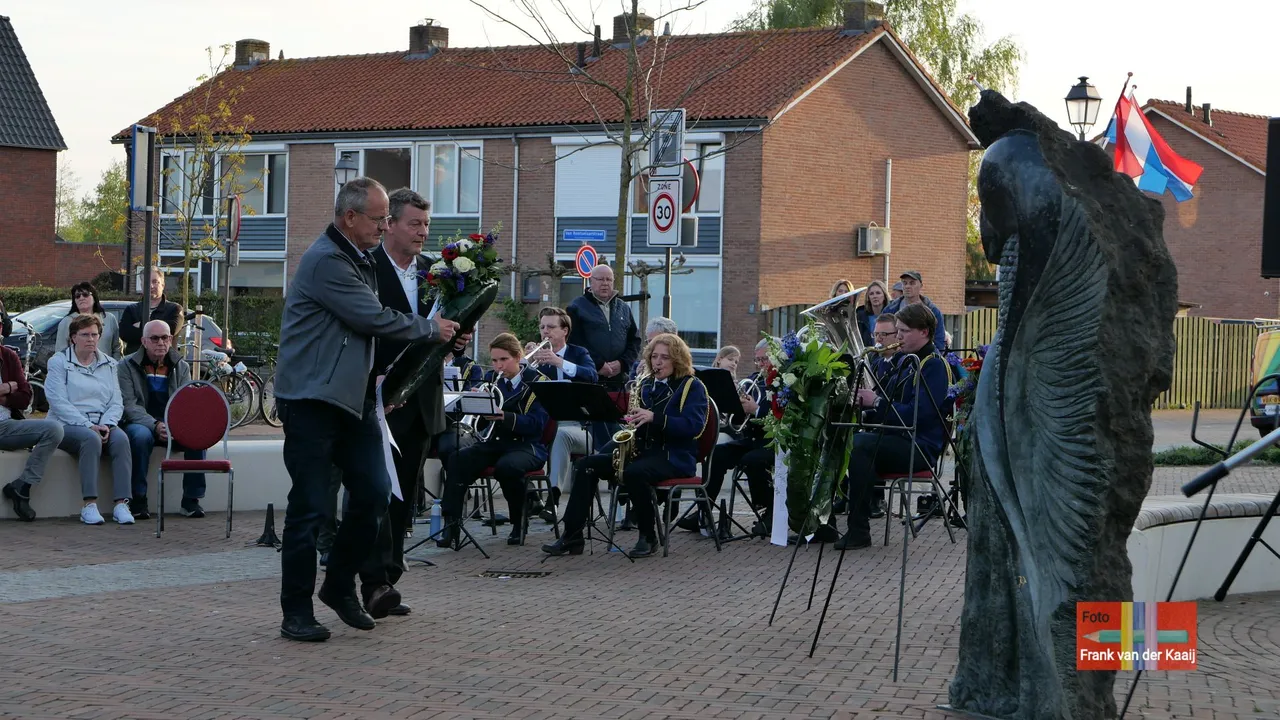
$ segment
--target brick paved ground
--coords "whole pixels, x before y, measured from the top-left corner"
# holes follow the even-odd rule
[[[475,552],[428,551],[438,567],[415,566],[400,585],[415,614],[384,621],[371,633],[346,628],[323,606],[317,614],[336,634],[321,645],[296,644],[278,638],[278,556],[270,549],[244,547],[261,533],[263,513],[243,513],[230,540],[223,539],[221,517],[172,520],[163,539],[153,538],[151,525],[86,527],[67,519],[0,525],[0,610],[5,635],[0,676],[0,717],[27,718],[462,718],[939,718],[956,657],[965,545],[950,545],[940,525],[931,524],[911,547],[899,682],[892,682],[900,543],[848,554],[815,658],[806,657],[834,559],[825,555],[813,610],[805,609],[818,548],[802,550],[774,624],[768,625],[769,611],[790,551],[757,541],[733,543],[717,556],[711,542],[677,530],[670,557],[631,562],[598,546],[596,554],[539,561],[545,526],[536,522],[530,547],[512,548],[481,533],[491,561]],[[1140,685],[1129,718],[1280,718],[1280,592],[1205,602],[1200,605],[1200,670],[1192,673],[1154,673]],[[1232,492],[1275,492],[1277,471],[1254,467],[1231,476]],[[1195,469],[1161,470],[1152,493],[1171,494]],[[519,579],[479,578],[485,570],[550,570],[548,577]]]

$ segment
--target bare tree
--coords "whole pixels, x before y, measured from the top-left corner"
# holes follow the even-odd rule
[[[173,216],[178,227],[176,240],[183,251],[183,307],[190,306],[188,278],[196,264],[226,250],[222,232],[228,227],[225,198],[262,187],[262,176],[248,177],[244,172],[245,157],[240,149],[251,140],[248,130],[253,116],[236,114],[235,107],[245,87],[233,83],[235,76],[230,74],[233,46],[208,47],[209,73],[197,78],[197,90],[173,105],[165,115],[157,114],[150,119],[158,128],[157,147],[162,152],[160,209],[162,214]]]
[[[595,38],[598,32],[594,6],[585,21],[568,8],[565,0],[508,0],[524,20],[492,9],[496,0],[468,0],[496,21],[514,28],[553,59],[554,69],[510,66],[495,51],[494,62],[475,66],[456,59],[457,64],[486,70],[516,74],[527,80],[558,86],[569,85],[593,119],[592,125],[606,141],[585,143],[574,152],[604,145],[620,148],[618,180],[617,247],[612,268],[620,278],[628,271],[627,244],[631,214],[631,184],[652,170],[647,151],[655,132],[646,124],[651,110],[681,108],[701,89],[753,57],[770,36],[762,33],[743,34],[731,52],[717,54],[716,60],[690,78],[666,79],[664,70],[668,63],[701,49],[697,40],[689,40],[682,48],[668,32],[657,33],[640,27],[639,0],[619,0],[619,9],[629,19],[625,24],[626,38],[607,46],[594,42],[589,56],[585,51],[588,42],[574,43],[557,38],[555,16],[563,17],[582,37]],[[677,13],[695,10],[707,0],[672,0],[669,7],[650,18],[654,28],[667,26]],[[621,53],[625,70],[621,75],[605,72],[600,61],[615,53]],[[726,153],[734,146],[726,144],[707,156]],[[697,117],[697,108],[690,109],[690,116]],[[562,160],[573,152],[555,158]]]

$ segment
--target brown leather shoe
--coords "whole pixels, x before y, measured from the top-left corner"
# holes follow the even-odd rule
[[[401,595],[398,590],[389,585],[382,585],[375,589],[367,598],[365,606],[369,614],[375,619],[381,619],[387,617],[393,609],[400,605]]]

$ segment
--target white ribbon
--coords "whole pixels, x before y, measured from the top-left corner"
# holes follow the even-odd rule
[[[787,464],[788,452],[776,452],[775,457],[775,463],[773,476],[774,488],[774,497],[770,543],[786,547],[788,543],[789,523],[786,500],[787,494],[788,469]]]
[[[403,502],[404,498],[395,465],[392,449],[399,450],[391,433],[386,418],[381,381],[376,388],[376,410],[378,424],[382,434],[385,466],[391,481],[391,492],[393,496]]]

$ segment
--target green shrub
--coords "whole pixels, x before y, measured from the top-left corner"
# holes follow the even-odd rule
[[[518,300],[509,297],[503,300],[503,307],[497,314],[498,318],[505,322],[510,331],[523,343],[535,342],[540,340],[539,318],[530,316],[524,303]]]
[[[1223,459],[1221,455],[1199,446],[1182,446],[1152,453],[1155,466],[1206,466],[1215,464]],[[1272,447],[1265,450],[1253,459],[1255,463],[1266,464],[1280,464],[1280,448]],[[1236,443],[1233,452],[1238,452],[1248,447],[1250,443],[1241,441]],[[1214,447],[1223,447],[1219,445]]]

